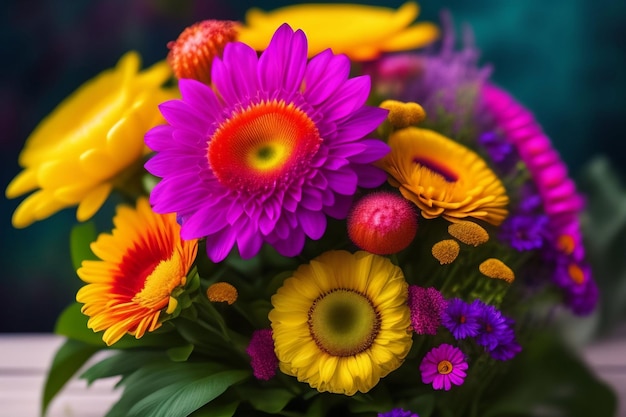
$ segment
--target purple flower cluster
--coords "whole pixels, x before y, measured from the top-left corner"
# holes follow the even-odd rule
[[[414,413],[410,411],[407,411],[401,408],[397,408],[383,413],[378,413],[378,417],[419,417],[418,414]]]
[[[545,244],[548,237],[546,231],[548,224],[548,217],[543,211],[541,203],[541,198],[533,187],[527,186],[522,189],[521,193],[520,202],[516,208],[502,224],[499,236],[502,240],[509,243],[511,247],[521,252],[541,249]]]
[[[441,316],[447,305],[446,301],[439,291],[433,287],[425,288],[414,285],[409,285],[409,293],[408,302],[411,312],[411,322],[413,329],[417,334],[426,335],[436,335],[437,330],[441,323]]]
[[[448,305],[442,316],[442,323],[452,334],[458,340],[469,338],[473,338],[476,343],[481,346],[496,360],[509,360],[522,350],[515,338],[514,325],[513,320],[505,316],[496,308],[478,299],[468,303],[459,298],[455,298],[448,301]]]

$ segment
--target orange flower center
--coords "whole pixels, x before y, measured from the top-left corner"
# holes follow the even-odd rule
[[[568,273],[570,277],[576,284],[581,285],[584,283],[585,279],[585,275],[583,271],[578,265],[574,264],[570,264],[568,267]]]
[[[573,253],[575,248],[575,242],[574,238],[570,235],[566,234],[562,235],[560,235],[557,240],[557,248],[567,255],[569,255]]]
[[[243,110],[238,112],[222,123],[210,139],[207,155],[209,164],[218,180],[224,185],[234,190],[252,193],[265,191],[290,184],[301,173],[306,170],[312,158],[318,150],[322,140],[314,123],[306,114],[292,103],[287,104],[282,99],[254,104]]]
[[[447,360],[443,360],[439,362],[437,367],[438,371],[439,374],[446,375],[452,372],[453,368],[453,366],[451,362]]]

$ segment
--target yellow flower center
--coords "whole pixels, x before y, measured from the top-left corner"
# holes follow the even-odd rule
[[[293,104],[274,100],[254,104],[234,114],[221,124],[210,139],[207,155],[209,164],[214,174],[223,185],[238,191],[257,192],[287,185],[307,169],[309,163],[319,148],[322,140],[316,126],[307,114]]]
[[[338,289],[321,296],[313,302],[308,314],[308,325],[312,338],[320,349],[330,355],[342,357],[355,355],[368,349],[374,341],[380,330],[380,317],[369,298],[354,290]]]
[[[446,375],[452,372],[453,370],[453,366],[451,362],[447,360],[443,360],[439,362],[437,367],[438,371],[439,374]]]
[[[185,279],[185,271],[182,267],[183,263],[176,251],[171,258],[167,260],[162,260],[145,279],[144,287],[133,297],[133,301],[145,308],[161,309],[169,302],[169,298],[174,288],[180,285],[184,285]]]

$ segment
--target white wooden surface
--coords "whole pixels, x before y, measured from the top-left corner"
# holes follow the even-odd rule
[[[46,371],[56,350],[64,340],[54,335],[28,335],[0,334],[0,417],[39,417],[42,390]],[[47,417],[102,417],[114,401],[119,397],[120,392],[113,390],[116,378],[98,381],[88,388],[83,380],[73,380],[51,404]],[[613,386],[621,400],[620,409],[616,417],[626,417],[626,335],[603,341],[587,347],[583,353],[587,361],[597,372],[598,376]]]

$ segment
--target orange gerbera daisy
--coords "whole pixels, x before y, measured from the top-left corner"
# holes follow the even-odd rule
[[[434,131],[413,127],[409,127],[394,132],[389,139],[390,152],[378,163],[389,175],[389,183],[399,189],[403,196],[417,205],[421,211],[422,216],[429,219],[441,216],[452,222],[456,222],[466,217],[471,217],[483,220],[491,224],[498,225],[509,215],[506,207],[509,200],[502,182],[479,155],[462,145]]]
[[[97,332],[104,330],[103,341],[110,346],[127,333],[134,335],[137,339],[161,326],[161,312],[174,312],[177,305],[173,292],[186,283],[186,276],[195,258],[197,251],[197,240],[184,241],[180,237],[180,229],[174,214],[162,215],[153,212],[147,200],[143,198],[137,202],[136,209],[126,206],[120,206],[113,220],[115,228],[111,234],[102,234],[90,246],[99,261],[84,260],[77,272],[80,278],[88,284],[79,290],[76,297],[78,302],[83,303],[82,312],[90,317],[87,326]]]

